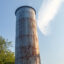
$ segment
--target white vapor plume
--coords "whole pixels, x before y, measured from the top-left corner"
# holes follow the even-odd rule
[[[59,9],[62,2],[64,2],[64,0],[44,0],[42,5],[39,11],[38,18],[38,26],[41,31],[44,35],[47,35],[49,31],[49,24],[53,19],[57,13]]]

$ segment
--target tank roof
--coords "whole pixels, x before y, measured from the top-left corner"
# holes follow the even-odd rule
[[[20,7],[16,9],[15,14],[16,16],[17,11],[21,8],[30,8],[34,10],[36,15],[36,11],[33,7],[29,6],[20,6]]]

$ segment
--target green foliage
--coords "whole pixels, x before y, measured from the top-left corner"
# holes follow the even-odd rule
[[[0,64],[14,64],[15,62],[15,58],[14,53],[10,51],[9,47],[11,46],[11,42],[6,41],[4,38],[0,37]]]

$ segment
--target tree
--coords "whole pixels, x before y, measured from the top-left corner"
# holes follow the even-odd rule
[[[3,37],[0,36],[0,64],[14,64],[15,63],[15,59],[14,52],[13,52],[8,48],[11,47],[11,42],[6,41]]]

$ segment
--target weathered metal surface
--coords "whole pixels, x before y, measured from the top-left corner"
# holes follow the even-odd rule
[[[16,38],[15,51],[15,64],[40,64],[40,60],[39,47],[38,41],[37,30],[36,25],[35,12],[33,8],[29,7],[25,6],[27,7],[23,6],[25,7],[22,7],[16,11]]]

